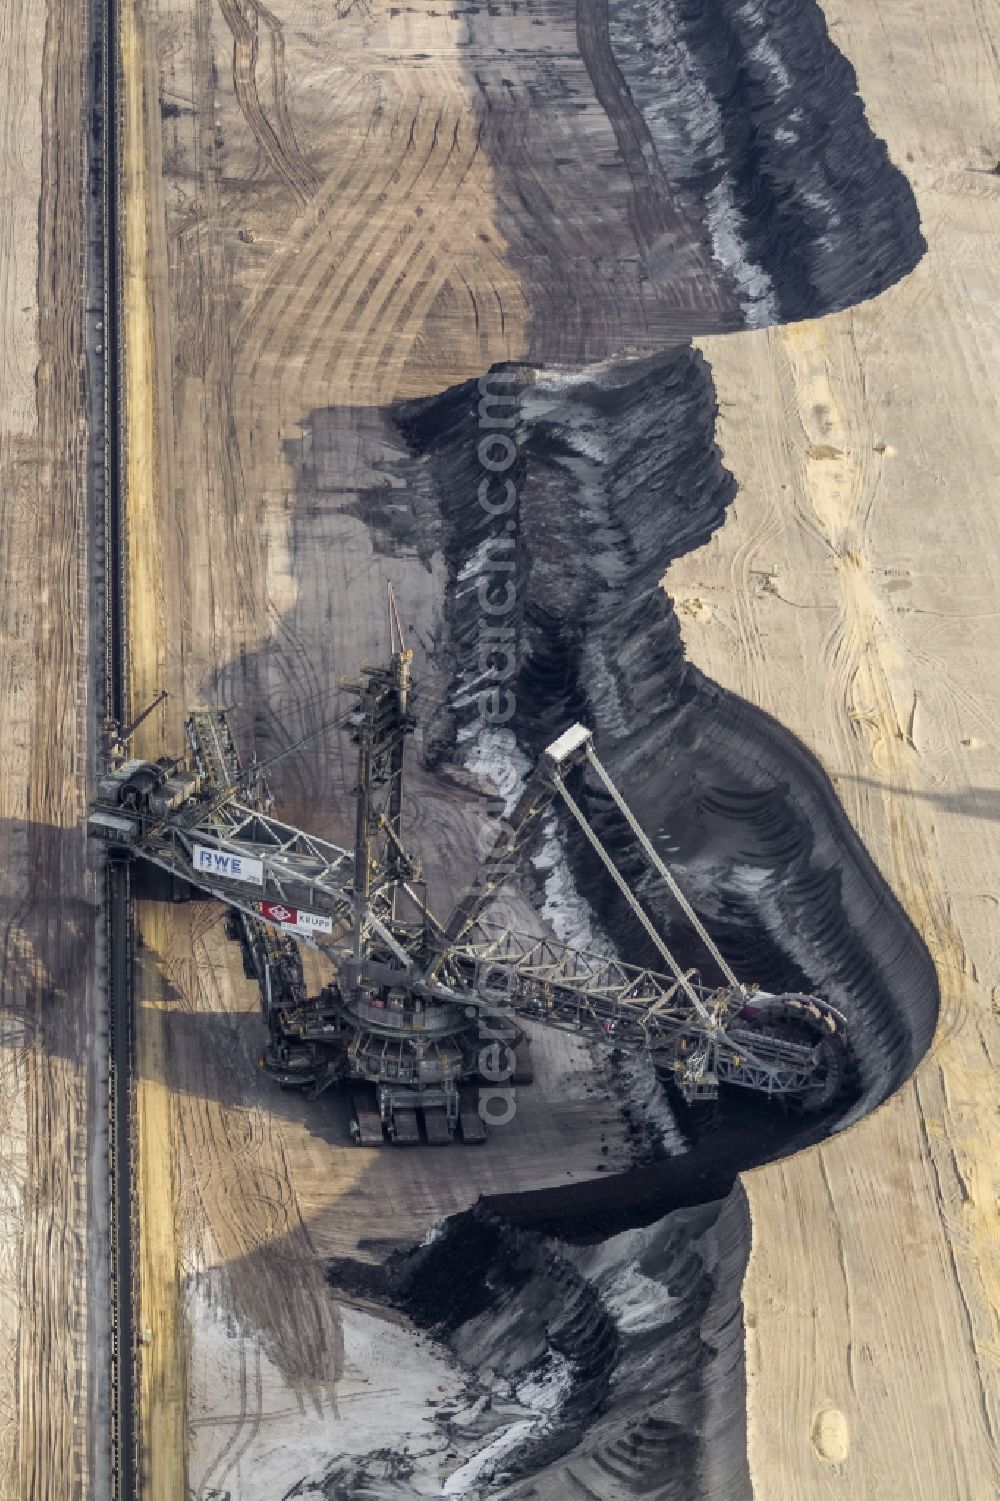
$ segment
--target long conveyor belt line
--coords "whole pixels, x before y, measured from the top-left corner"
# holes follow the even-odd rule
[[[113,857],[108,862],[106,887],[109,998],[108,1135],[110,1197],[111,1411],[112,1481],[117,1501],[131,1501],[136,1494],[137,1442],[134,1394],[136,1389],[135,1282],[133,1194],[132,990],[133,934],[129,862]]]
[[[139,1493],[135,1311],[137,1288],[133,1073],[133,906],[129,862],[111,855],[107,862],[105,891],[107,960],[108,1042],[109,1339],[110,1470],[113,1501],[137,1501]],[[117,0],[104,0],[93,12],[100,58],[96,112],[100,120],[100,172],[104,330],[103,347],[104,444],[102,518],[98,531],[103,540],[103,720],[119,727],[129,722],[131,705],[128,618],[128,550],[124,473],[122,287],[119,234],[121,137],[118,84],[120,68]]]

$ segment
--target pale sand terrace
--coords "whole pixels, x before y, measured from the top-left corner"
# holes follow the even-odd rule
[[[997,600],[1000,349],[1000,178],[990,172],[997,158],[998,30],[982,12],[914,2],[888,10],[852,0],[827,8],[832,37],[855,65],[870,120],[914,185],[929,253],[908,279],[871,303],[818,322],[704,342],[722,404],[718,437],[741,490],[719,534],[668,571],[690,657],[709,675],[774,715],[819,756],[854,824],[928,944],[940,976],[942,1009],[936,1043],[912,1081],[872,1117],[824,1147],[746,1176],[755,1243],[745,1286],[751,1472],[760,1498],[984,1498],[1000,1491],[996,1428],[1000,1413],[1000,1271],[997,965],[1000,785],[1000,610]]]

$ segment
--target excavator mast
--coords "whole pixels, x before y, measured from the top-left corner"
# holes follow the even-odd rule
[[[376,893],[384,898],[384,917],[389,928],[396,919],[399,889],[417,875],[415,863],[408,858],[401,841],[405,742],[417,725],[410,708],[412,652],[405,646],[391,584],[388,593],[391,652],[388,666],[364,664],[360,681],[342,680],[341,687],[357,697],[358,709],[349,718],[352,738],[358,747],[357,802],[354,859],[353,985],[359,985],[373,930],[372,899]]]

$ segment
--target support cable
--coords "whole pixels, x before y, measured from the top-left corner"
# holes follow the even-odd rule
[[[666,963],[701,1020],[710,1031],[716,1031],[715,1020],[641,905],[615,864],[581,809],[569,792],[558,771],[552,770],[550,774],[553,785],[562,797],[573,816]]]
[[[590,743],[585,750],[588,761],[625,819],[647,857],[665,883],[731,987],[745,1003],[749,1000],[749,995],[717,947],[676,881],[660,857],[595,753]]]

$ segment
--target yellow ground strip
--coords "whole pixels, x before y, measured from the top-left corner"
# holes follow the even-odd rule
[[[152,324],[148,252],[148,200],[143,31],[133,0],[124,0],[120,14],[123,137],[122,180],[126,479],[132,703],[137,706],[149,701],[159,680],[163,645],[160,604],[161,559],[155,397],[155,336]],[[143,1000],[141,984],[136,1016],[140,1295],[137,1325],[140,1341],[140,1438],[145,1501],[174,1501],[188,1494],[186,1467],[186,1365],[179,1302],[175,1213],[176,1203],[171,1101],[166,1083],[162,1017],[154,1001]],[[150,952],[161,951],[149,926],[160,920],[154,906],[144,908],[141,918]],[[139,731],[134,753],[156,752]],[[153,725],[146,725],[146,738],[152,738]]]

